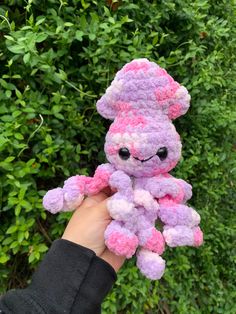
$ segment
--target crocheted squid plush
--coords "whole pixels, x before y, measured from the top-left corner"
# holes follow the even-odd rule
[[[145,59],[136,59],[124,66],[116,75],[109,88],[97,103],[97,110],[104,117],[113,121],[106,136],[105,147],[106,158],[110,162],[98,166],[93,177],[78,175],[71,177],[64,182],[63,188],[58,188],[48,191],[43,200],[44,207],[52,213],[72,210],[79,206],[85,195],[94,195],[109,185],[116,192],[108,202],[107,206],[110,214],[113,219],[105,231],[105,242],[107,247],[116,254],[131,258],[137,250],[137,266],[146,277],[154,280],[162,277],[165,267],[165,260],[161,257],[166,245],[171,247],[182,246],[200,246],[203,241],[203,235],[199,225],[201,216],[193,209],[185,204],[192,196],[191,185],[170,175],[169,171],[175,167],[181,156],[181,144],[180,137],[171,121],[187,112],[189,107],[190,97],[186,89],[178,83],[163,69],[156,64]],[[157,219],[161,220],[163,227],[162,231],[157,230],[155,226]]]

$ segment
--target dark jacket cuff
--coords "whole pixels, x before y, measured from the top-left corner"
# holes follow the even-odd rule
[[[93,251],[69,241],[60,239],[53,242],[52,246],[39,266],[32,279],[32,282],[27,289],[8,292],[2,301],[11,308],[14,304],[16,298],[21,299],[19,302],[32,303],[32,313],[54,313],[52,314],[63,313],[100,313],[100,305],[104,298],[111,288],[116,278],[116,274],[113,268],[107,263],[95,255]],[[35,312],[33,309],[36,305],[40,306]],[[20,310],[12,313],[24,313]]]

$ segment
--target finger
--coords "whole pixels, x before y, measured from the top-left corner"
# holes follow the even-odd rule
[[[91,207],[86,207],[86,211],[90,211],[92,215],[96,216],[99,220],[99,218],[108,219],[111,221],[111,217],[108,211],[107,205],[107,201],[111,198],[106,198],[106,199],[100,202],[95,205],[89,206]]]
[[[94,220],[101,221],[111,221],[111,218],[107,208],[107,201],[109,198],[103,193],[101,192],[96,195],[89,197],[86,199],[84,201],[75,211],[72,217],[74,219],[76,219],[82,215],[87,215],[92,216]]]
[[[118,271],[121,267],[125,261],[125,257],[123,256],[118,256],[112,252],[110,251],[106,248],[104,252],[102,253],[100,257],[112,266],[117,273]]]
[[[81,208],[86,208],[91,207],[98,204],[99,203],[103,201],[107,198],[108,198],[107,194],[103,192],[99,192],[98,194],[91,196],[86,197],[82,203],[78,208],[78,209]]]
[[[113,193],[114,195],[114,193],[108,185],[106,188],[102,189],[102,193],[103,191],[108,197],[112,195]]]

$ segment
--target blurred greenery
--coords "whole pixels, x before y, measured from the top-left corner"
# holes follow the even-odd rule
[[[183,141],[183,158],[174,171],[175,176],[185,179],[193,185],[193,197],[190,204],[196,207],[202,218],[201,225],[205,235],[205,244],[200,248],[182,248],[168,249],[164,254],[168,267],[162,280],[153,282],[146,279],[138,272],[133,259],[120,271],[116,285],[103,304],[103,314],[122,313],[162,313],[204,314],[213,313],[236,314],[235,256],[236,204],[235,182],[236,176],[236,56],[236,0],[169,0],[161,1],[131,0],[105,1],[77,0],[6,0],[0,6],[0,210],[0,292],[16,287],[24,287],[53,240],[61,235],[70,214],[50,215],[42,209],[42,197],[47,190],[60,185],[67,177],[76,173],[92,175],[97,165],[104,161],[103,144],[109,122],[99,116],[95,108],[96,101],[104,92],[118,69],[133,58],[146,57],[167,69],[172,76],[187,87],[192,97],[191,108],[187,114],[175,123]]]

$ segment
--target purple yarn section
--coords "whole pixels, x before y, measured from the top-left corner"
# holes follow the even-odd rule
[[[125,173],[122,171],[118,171],[120,170],[116,171],[110,176],[109,183],[110,187],[114,188],[115,189],[120,192],[123,196],[121,197],[125,197],[129,202],[133,201],[133,194],[132,181],[130,177]]]
[[[200,217],[198,213],[193,209],[185,205],[180,204],[162,205],[161,203],[159,210],[159,217],[162,221],[162,222],[170,226],[183,225],[191,227],[196,226],[200,223]]]
[[[190,199],[191,199],[192,195],[192,186],[188,183],[181,179],[178,179],[179,184],[181,185],[184,191],[184,198],[183,202],[185,203],[186,202]]]
[[[156,280],[161,278],[163,275],[165,268],[165,261],[156,253],[151,252],[143,249],[138,252],[137,257],[137,266],[144,275],[148,278],[152,280]]]
[[[53,214],[57,213],[58,212],[63,211],[64,203],[64,198],[63,189],[61,188],[56,188],[47,192],[43,199],[43,204],[44,208],[51,212]]]
[[[139,237],[139,242],[142,247],[147,241],[149,237],[150,238],[152,234],[152,228],[142,228],[144,229],[139,229],[141,230],[138,235]]]
[[[157,177],[153,177],[149,179],[143,179],[143,183],[145,187],[151,194],[157,198],[161,198],[168,194],[169,195],[174,198],[177,197],[180,189],[179,185],[172,179],[174,178]]]
[[[128,236],[132,235],[132,234],[128,229],[124,228],[123,227],[123,223],[118,221],[112,221],[108,226],[106,229],[105,233],[104,234],[106,240],[113,232],[119,232],[124,234]]]
[[[133,203],[134,202],[130,202],[119,192],[115,194],[108,200],[107,204],[107,208],[109,212],[111,217],[119,221],[124,221],[124,222],[128,221],[132,219],[132,224],[136,222],[137,216],[137,211]]]
[[[194,234],[195,228],[191,228],[187,226],[181,225],[179,225],[174,227],[164,226],[164,228],[163,235],[168,246],[172,247],[183,246],[194,246]]]
[[[66,204],[68,208],[74,208],[74,209],[80,205],[83,199],[83,189],[82,184],[79,184],[80,178],[80,176],[74,176],[65,181],[63,188],[64,195],[64,199]]]

